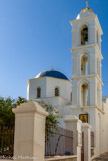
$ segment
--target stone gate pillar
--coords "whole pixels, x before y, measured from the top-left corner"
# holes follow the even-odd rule
[[[65,122],[66,128],[68,130],[74,131],[73,132],[73,151],[74,155],[77,155],[77,161],[81,161],[81,153],[82,139],[81,124],[83,123],[75,116],[68,116],[70,117],[66,118],[64,122]]]
[[[82,130],[84,133],[84,161],[91,161],[91,126],[87,123],[82,123]]]
[[[44,161],[45,145],[45,119],[48,114],[38,103],[33,101],[28,101],[30,102],[24,103],[22,104],[15,109],[13,109],[13,111],[15,114],[15,129],[14,148],[14,157],[16,157],[16,160],[21,161],[40,161]]]

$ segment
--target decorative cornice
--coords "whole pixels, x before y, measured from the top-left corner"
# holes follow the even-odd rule
[[[79,19],[73,20],[70,21],[71,26],[72,25],[81,21],[85,21],[89,19],[89,20],[95,18],[96,16],[97,15],[92,15],[94,16],[91,16]]]
[[[92,48],[96,45],[94,44],[91,44],[87,45],[81,45],[74,48],[70,48],[71,53],[72,52],[80,50],[83,50],[88,48]]]
[[[72,80],[77,80],[91,78],[95,78],[93,77],[97,78],[101,85],[103,86],[103,83],[98,75],[99,74],[93,74],[89,75],[82,75],[69,78]]]
[[[103,57],[99,48],[98,44],[96,42],[96,44],[82,45],[74,48],[70,48],[70,52],[80,51],[83,50],[87,50],[89,48],[95,48],[95,46],[98,51],[100,58],[103,59]]]
[[[95,15],[91,16],[79,19],[73,20],[70,21],[71,26],[72,25],[81,21],[85,21],[93,19],[95,19],[98,27],[100,31],[101,34],[103,34],[103,32],[100,24],[98,19],[97,15],[93,14]]]
[[[41,78],[36,78],[28,79],[27,84],[28,87],[29,81],[33,80],[44,79],[48,79],[46,78],[50,79],[54,79],[62,81],[66,81],[71,84],[73,84],[68,80],[62,79],[51,77],[39,77]]]
[[[92,74],[90,75],[82,75],[69,78],[72,80],[81,79],[93,78],[96,77],[97,74]]]
[[[77,110],[78,111],[79,110],[87,112],[86,110],[91,109],[96,109],[102,113],[103,114],[105,114],[105,112],[97,106],[87,106],[83,107],[70,107],[72,111],[73,110]]]

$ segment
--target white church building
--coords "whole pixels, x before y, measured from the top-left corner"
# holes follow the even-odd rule
[[[27,85],[27,100],[32,100],[39,101],[43,100],[45,103],[49,103],[58,110],[62,117],[60,120],[60,126],[65,128],[64,120],[67,116],[71,115],[75,115],[83,122],[90,124],[95,135],[95,153],[96,155],[104,152],[108,150],[108,100],[106,96],[102,97],[102,88],[103,84],[101,76],[101,61],[103,58],[101,51],[101,36],[103,33],[102,29],[97,16],[91,9],[89,9],[87,4],[87,8],[82,10],[75,20],[70,21],[72,28],[72,46],[71,50],[72,54],[72,72],[71,81],[62,73],[53,69],[39,73],[35,78],[28,80]]]

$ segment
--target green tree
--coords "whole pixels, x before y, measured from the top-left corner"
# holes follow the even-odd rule
[[[17,106],[21,104],[22,103],[27,102],[27,100],[26,99],[19,96],[18,99],[15,104]]]
[[[50,114],[46,117],[46,127],[45,125],[46,129],[45,127],[46,137],[53,136],[53,132],[54,134],[53,130],[56,129],[58,128],[56,127],[60,124],[59,123],[58,119],[62,117],[60,115],[56,108],[54,108],[51,104],[47,104],[42,101],[38,103]]]
[[[13,111],[12,113],[12,108],[13,108],[17,107],[15,105],[15,100],[10,98],[10,97],[5,99],[4,98],[0,98],[0,126],[14,126],[14,121],[15,117]]]
[[[0,126],[6,126],[11,127],[9,126],[13,127],[15,122],[15,116],[13,112],[12,113],[12,108],[16,108],[17,105],[21,105],[19,104],[22,103],[26,102],[26,99],[22,98],[23,97],[18,97],[18,99],[17,100],[10,98],[12,97],[5,98],[1,97],[0,100]]]
[[[15,116],[13,112],[12,111],[13,108],[15,108],[22,103],[26,102],[27,100],[24,98],[20,97],[19,96],[17,100],[10,98],[12,97],[6,98],[7,99],[1,97],[0,100],[0,126],[6,126],[10,127],[9,126],[13,127],[15,123]],[[50,114],[46,117],[46,134],[52,135],[50,134],[54,133],[52,132],[52,128],[55,129],[56,129],[59,123],[58,118],[60,118],[60,116],[57,111],[51,104],[47,104],[42,101],[38,103]]]

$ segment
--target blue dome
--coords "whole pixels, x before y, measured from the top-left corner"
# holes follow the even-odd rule
[[[38,74],[35,78],[46,77],[51,77],[61,79],[68,80],[68,79],[65,75],[58,71],[52,70],[48,70],[50,71],[44,71]]]

